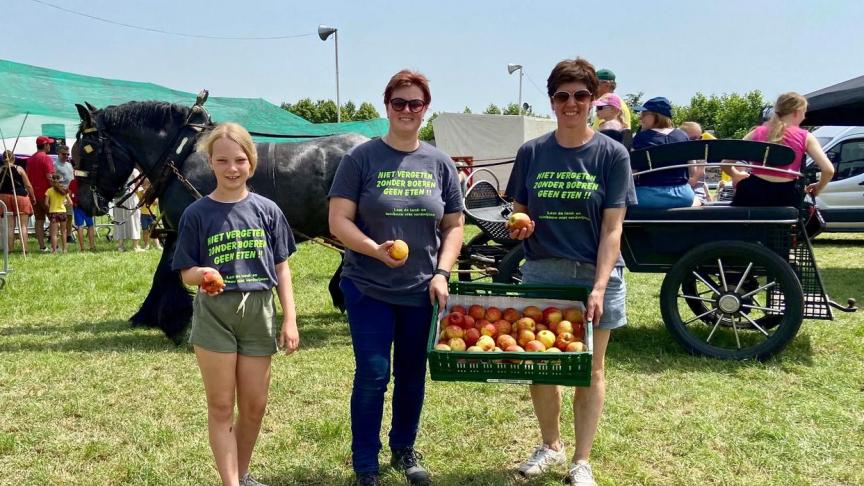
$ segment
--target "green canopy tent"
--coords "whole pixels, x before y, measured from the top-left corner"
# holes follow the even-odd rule
[[[0,129],[6,137],[15,137],[25,116],[29,113],[21,136],[30,137],[41,135],[47,130],[49,135],[58,136],[65,131],[65,138],[73,139],[80,121],[74,104],[88,102],[99,108],[134,101],[164,101],[189,106],[195,102],[196,95],[149,83],[109,79],[63,72],[0,59]],[[252,132],[294,136],[303,135],[316,136],[354,132],[370,137],[382,136],[388,129],[387,119],[340,123],[314,124],[260,98],[244,98],[210,97],[205,105],[215,122],[230,121],[240,123]],[[299,141],[304,138],[276,138],[256,136],[256,142]]]

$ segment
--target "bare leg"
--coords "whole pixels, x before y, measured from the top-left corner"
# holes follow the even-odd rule
[[[22,247],[22,253],[26,250],[29,240],[28,223],[29,219],[29,215],[23,214],[19,214],[18,219],[19,217],[19,237],[21,241]]]
[[[238,473],[241,478],[248,472],[251,458],[266,408],[270,378],[271,357],[249,356],[238,355],[237,362],[237,381],[238,415],[236,423],[236,432],[238,467]]]
[[[45,218],[44,214],[41,218],[37,216],[35,220],[35,234],[40,250],[46,248],[45,241],[45,232],[44,230]]]
[[[562,449],[563,445],[560,440],[560,427],[561,391],[559,386],[553,385],[531,385],[529,388],[534,407],[535,415],[539,422],[543,443],[552,449],[558,451]]]
[[[64,254],[67,250],[67,244],[68,234],[65,223],[59,223],[58,226],[59,226],[61,242],[60,245]]]
[[[95,240],[95,230],[94,226],[89,226],[87,229],[89,245],[90,250],[94,250],[96,249]]]
[[[57,247],[57,233],[59,225],[58,223],[51,221],[49,228],[49,234],[51,251],[56,253]]]
[[[195,353],[204,384],[208,409],[208,424],[209,442],[223,486],[238,486],[239,478],[237,466],[237,444],[233,420],[235,396],[237,364],[237,355],[233,353],[218,353],[195,346]]]
[[[76,230],[78,243],[79,245],[79,249],[82,253],[84,251],[83,238],[83,227],[79,226]]]
[[[574,463],[579,460],[588,460],[602,413],[605,396],[605,355],[611,331],[602,329],[594,329],[593,336],[593,354],[591,386],[587,388],[576,387],[573,400],[574,426],[576,440],[573,458]]]

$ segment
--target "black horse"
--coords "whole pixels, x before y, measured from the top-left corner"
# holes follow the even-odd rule
[[[107,213],[107,201],[124,192],[126,182],[135,167],[149,179],[159,203],[167,233],[163,253],[155,272],[149,294],[138,311],[130,320],[133,326],[159,327],[171,340],[179,343],[191,319],[192,307],[191,296],[183,285],[178,272],[171,270],[177,228],[182,212],[202,194],[206,195],[215,188],[216,182],[205,156],[194,151],[196,138],[212,127],[207,114],[198,104],[191,108],[160,102],[131,102],[98,110],[91,105],[76,105],[82,121],[73,151],[77,166],[76,177],[79,181],[77,192],[79,204],[86,213],[98,215]],[[347,150],[369,139],[358,134],[344,134],[295,143],[257,144],[258,163],[254,176],[248,181],[251,190],[276,202],[284,213],[298,241],[328,234],[326,196],[341,158]],[[341,307],[341,294],[331,280],[330,290],[336,305]]]

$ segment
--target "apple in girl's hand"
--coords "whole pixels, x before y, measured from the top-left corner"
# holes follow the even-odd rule
[[[531,221],[528,215],[524,213],[516,212],[510,215],[507,222],[507,228],[512,231],[513,230],[520,230],[524,228],[529,228]]]
[[[408,257],[409,249],[407,243],[402,240],[397,239],[389,249],[388,252],[391,257],[396,260],[402,260]]]
[[[224,289],[225,285],[221,275],[217,272],[208,270],[203,274],[200,286],[203,290],[209,294],[214,294],[219,292]]]

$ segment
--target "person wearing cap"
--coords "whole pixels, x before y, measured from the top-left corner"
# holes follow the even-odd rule
[[[617,86],[615,73],[608,69],[601,69],[596,72],[599,83],[596,95],[598,99],[606,95],[614,92]],[[631,113],[627,104],[622,102],[620,107],[624,128],[631,129]],[[599,114],[593,118],[592,128],[596,130],[600,130],[600,125],[603,121],[600,119]]]
[[[602,130],[614,130],[619,131],[624,130],[626,126],[623,117],[623,112],[622,107],[624,104],[620,97],[613,93],[608,93],[593,102],[599,124],[597,129]]]
[[[638,206],[652,208],[668,208],[697,206],[701,205],[689,182],[689,170],[685,167],[675,169],[670,169],[637,176],[635,181]],[[633,108],[640,116],[641,131],[634,136],[632,148],[635,150],[672,143],[689,141],[689,137],[685,132],[674,127],[672,119],[672,105],[666,97],[655,97]],[[680,163],[687,164],[688,160]]]
[[[35,201],[33,205],[35,220],[35,234],[41,252],[51,251],[46,245],[45,236],[45,221],[48,214],[48,208],[45,202],[45,193],[51,185],[51,176],[55,171],[53,159],[48,156],[50,145],[56,141],[48,136],[40,136],[36,138],[37,151],[27,160],[26,171],[34,190]]]

